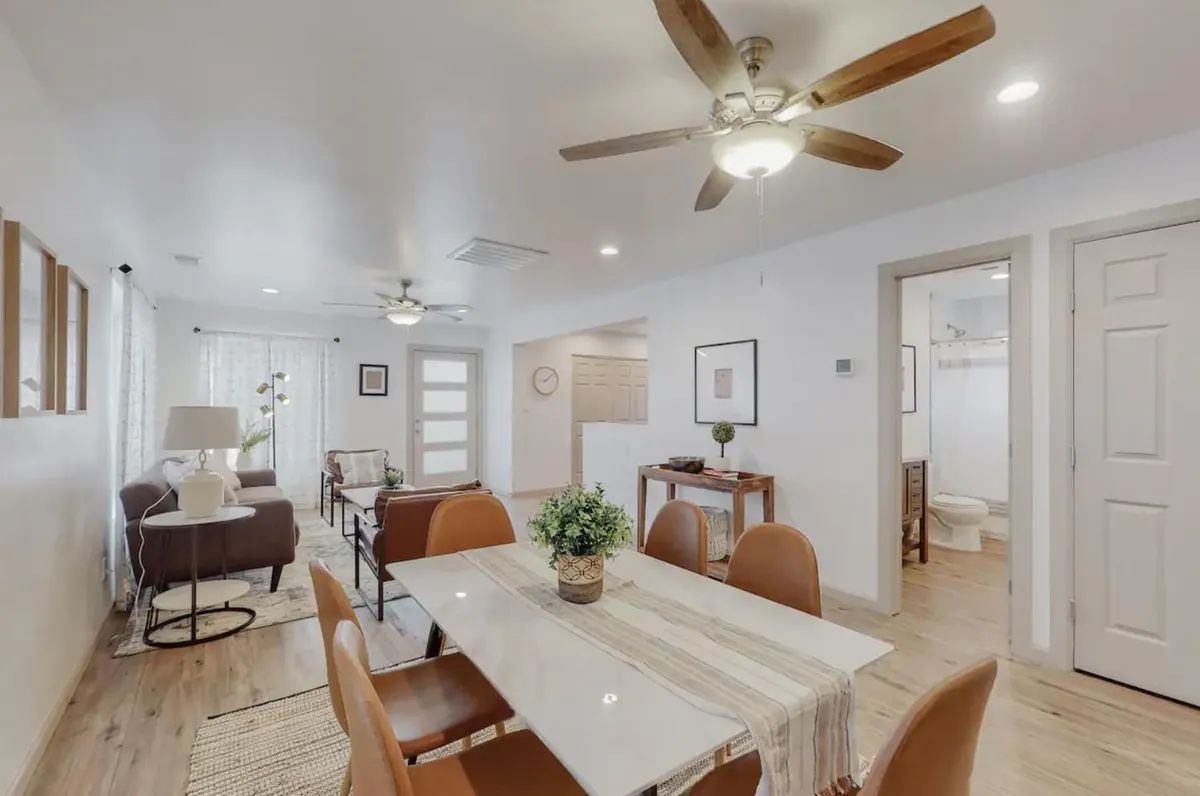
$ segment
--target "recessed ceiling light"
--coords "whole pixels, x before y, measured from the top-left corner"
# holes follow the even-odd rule
[[[273,288],[265,287],[260,290],[266,294],[278,294],[280,290]]]
[[[602,698],[602,704],[615,704],[618,700],[618,696],[613,693],[605,693]]]
[[[1002,103],[1008,104],[1020,102],[1029,99],[1039,92],[1039,83],[1032,81],[1017,81],[1007,86],[997,94],[997,100]]]
[[[606,245],[599,250],[601,255],[608,257],[618,256],[619,250],[616,246],[610,245]]]
[[[991,279],[994,280],[1004,280],[1009,278],[1009,273],[1005,272],[998,273],[992,274]]]

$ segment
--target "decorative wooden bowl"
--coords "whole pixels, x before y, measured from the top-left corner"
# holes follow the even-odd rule
[[[705,461],[704,457],[686,456],[688,457],[670,457],[667,464],[669,469],[676,471],[694,474],[700,473],[704,468]]]

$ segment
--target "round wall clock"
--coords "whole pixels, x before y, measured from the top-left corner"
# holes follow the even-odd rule
[[[548,396],[555,392],[559,384],[559,377],[557,372],[554,368],[547,366],[540,366],[533,371],[533,385],[536,391],[541,395]]]

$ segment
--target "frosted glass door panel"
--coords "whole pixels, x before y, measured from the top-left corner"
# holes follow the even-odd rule
[[[411,403],[410,482],[419,487],[450,484],[472,481],[477,478],[478,380],[478,354],[473,352],[412,349],[410,356]]]
[[[455,414],[468,412],[468,395],[466,389],[462,390],[423,390],[422,411],[426,414]]]
[[[466,449],[455,449],[452,450],[427,451],[423,453],[422,471],[427,475],[434,475],[463,472],[468,468],[468,457]]]
[[[443,383],[466,384],[468,380],[468,367],[466,361],[451,360],[425,359],[422,365],[422,378],[427,383]]]
[[[440,420],[434,421],[430,420],[425,422],[422,429],[424,441],[428,443],[466,443],[468,439],[468,422],[464,420]]]

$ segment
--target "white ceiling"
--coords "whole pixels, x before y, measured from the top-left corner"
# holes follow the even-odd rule
[[[105,178],[152,231],[153,263],[133,263],[162,294],[230,303],[316,309],[321,300],[359,301],[403,275],[418,279],[413,294],[426,301],[474,303],[476,322],[495,320],[504,309],[595,294],[729,259],[758,246],[757,207],[751,186],[742,186],[717,210],[695,215],[691,205],[711,162],[702,144],[569,165],[556,155],[560,147],[612,136],[703,123],[710,97],[675,52],[648,0],[440,0],[429,2],[290,0],[175,2],[156,0],[0,0],[0,7],[29,61]],[[1187,85],[1200,70],[1200,13],[1194,0],[992,0],[999,31],[995,40],[926,73],[813,119],[880,138],[907,151],[898,165],[885,173],[864,172],[805,157],[766,184],[765,245],[772,246],[1200,126],[1200,105]],[[893,40],[970,8],[971,0],[709,0],[733,39],[765,33],[777,43],[772,69],[799,86]],[[552,257],[517,274],[450,262],[444,256],[474,234],[549,250]],[[1043,91],[1026,104],[1005,107],[993,101],[997,89],[1019,77],[1039,80]],[[204,257],[199,269],[183,270],[170,256],[178,252]],[[610,242],[621,246],[620,258],[601,258],[596,248]],[[259,293],[264,284],[280,288],[278,297]]]

